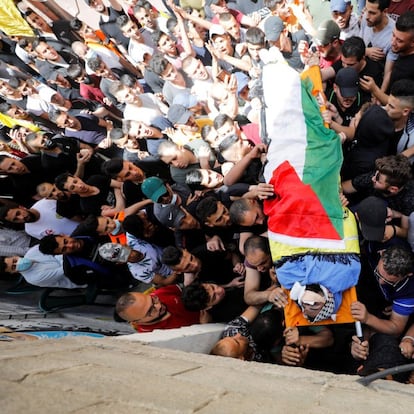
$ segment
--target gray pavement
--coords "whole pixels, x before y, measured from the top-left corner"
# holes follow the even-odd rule
[[[202,414],[217,413],[293,413],[318,414],[347,413],[406,414],[411,411],[414,403],[414,386],[380,380],[367,387],[358,384],[355,377],[310,371],[299,368],[291,368],[240,361],[230,359],[156,348],[138,343],[112,338],[98,339],[78,338],[60,340],[18,341],[11,343],[0,343],[0,388],[1,410],[3,414],[30,413],[101,413],[198,413]]]

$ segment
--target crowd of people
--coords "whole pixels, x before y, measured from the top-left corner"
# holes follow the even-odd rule
[[[70,21],[37,5],[36,0],[17,3],[16,7],[34,36],[14,36],[1,27],[0,41],[0,270],[3,278],[22,276],[27,283],[40,287],[82,290],[91,287],[119,292],[114,314],[117,320],[129,322],[138,332],[176,328],[200,323],[219,322],[227,324],[221,339],[210,352],[215,355],[364,375],[383,369],[409,363],[414,357],[414,187],[412,163],[414,158],[414,0],[368,0],[358,13],[349,0],[330,0],[331,18],[316,28],[304,1],[270,0],[182,0],[178,1],[114,0],[84,0],[91,12],[99,14],[99,29],[74,16]],[[319,66],[324,92],[317,97],[325,126],[336,132],[342,147],[340,202],[358,221],[361,270],[356,285],[358,300],[351,303],[350,315],[364,326],[362,336],[355,334],[354,324],[319,325],[324,307],[333,306],[332,295],[322,284],[310,283],[291,294],[309,321],[310,326],[286,326],[283,310],[289,301],[290,287],[274,267],[263,201],[278,198],[278,189],[264,179],[270,140],[279,138],[266,134],[262,76],[267,50],[276,49],[290,67],[300,73],[310,65]],[[334,277],[350,271],[350,262],[341,262]],[[401,382],[414,381],[409,372],[393,376]],[[153,287],[150,293],[141,293],[142,283]],[[295,144],[285,149],[286,154],[297,151]],[[274,95],[277,100],[277,83],[284,79],[275,79]]]

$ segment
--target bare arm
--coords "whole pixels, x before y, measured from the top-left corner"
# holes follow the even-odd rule
[[[287,327],[284,333],[286,345],[295,345],[298,347],[303,346],[307,346],[310,348],[323,348],[331,346],[334,342],[333,334],[327,327],[323,327],[320,331],[313,335],[299,335],[299,331],[297,327]]]
[[[126,216],[132,215],[137,213],[146,206],[153,203],[154,202],[150,199],[146,199],[146,200],[141,201],[134,204],[126,208],[125,209],[124,211]]]
[[[171,7],[177,19],[177,22],[181,37],[181,44],[184,50],[184,52],[187,56],[191,56],[195,57],[196,55],[194,50],[192,47],[188,37],[184,22],[184,19],[180,13],[176,10],[177,8],[178,7],[171,3]]]
[[[189,20],[196,24],[197,24],[209,30],[214,25],[211,22],[198,16],[193,16],[195,15],[186,12],[183,8],[176,6],[174,11],[182,16],[183,19]]]
[[[264,144],[257,145],[246,155],[230,169],[224,177],[224,185],[232,185],[238,182],[246,169],[255,158],[260,158],[261,154],[265,152],[266,148]]]
[[[346,194],[350,194],[355,193],[358,191],[353,187],[352,182],[352,180],[346,180],[348,181],[343,181],[341,184],[343,193]]]
[[[247,305],[263,305],[268,301],[269,293],[268,291],[259,291],[260,283],[260,273],[255,269],[250,268],[246,266],[246,274],[244,292],[244,299]]]
[[[247,319],[247,320],[250,324],[258,315],[260,313],[261,307],[253,306],[249,306],[242,314],[241,316]]]
[[[394,66],[395,61],[390,60],[386,60],[384,69],[384,73],[383,80],[381,86],[381,91],[385,92],[388,88],[390,84],[391,73]]]
[[[351,311],[352,315],[356,320],[360,321],[373,329],[378,332],[386,334],[393,335],[397,336],[402,334],[405,328],[406,324],[408,320],[408,316],[401,315],[396,313],[397,312],[392,311],[389,319],[381,319],[371,314],[367,311],[365,306],[360,302],[356,301],[351,304]]]

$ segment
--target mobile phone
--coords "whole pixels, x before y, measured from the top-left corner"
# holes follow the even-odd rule
[[[219,70],[221,71],[217,74],[216,78],[222,82],[227,83],[229,82],[231,74],[224,70]]]

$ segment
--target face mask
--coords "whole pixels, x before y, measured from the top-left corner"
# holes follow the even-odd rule
[[[175,205],[178,197],[179,196],[175,193],[174,192],[170,203],[170,204]]]
[[[16,271],[19,272],[25,271],[29,269],[32,266],[33,262],[33,261],[29,259],[23,257],[18,260],[16,266]]]
[[[120,232],[121,234],[121,222],[118,220],[114,220],[116,225],[114,229],[111,233],[111,235],[115,236],[119,234]]]

